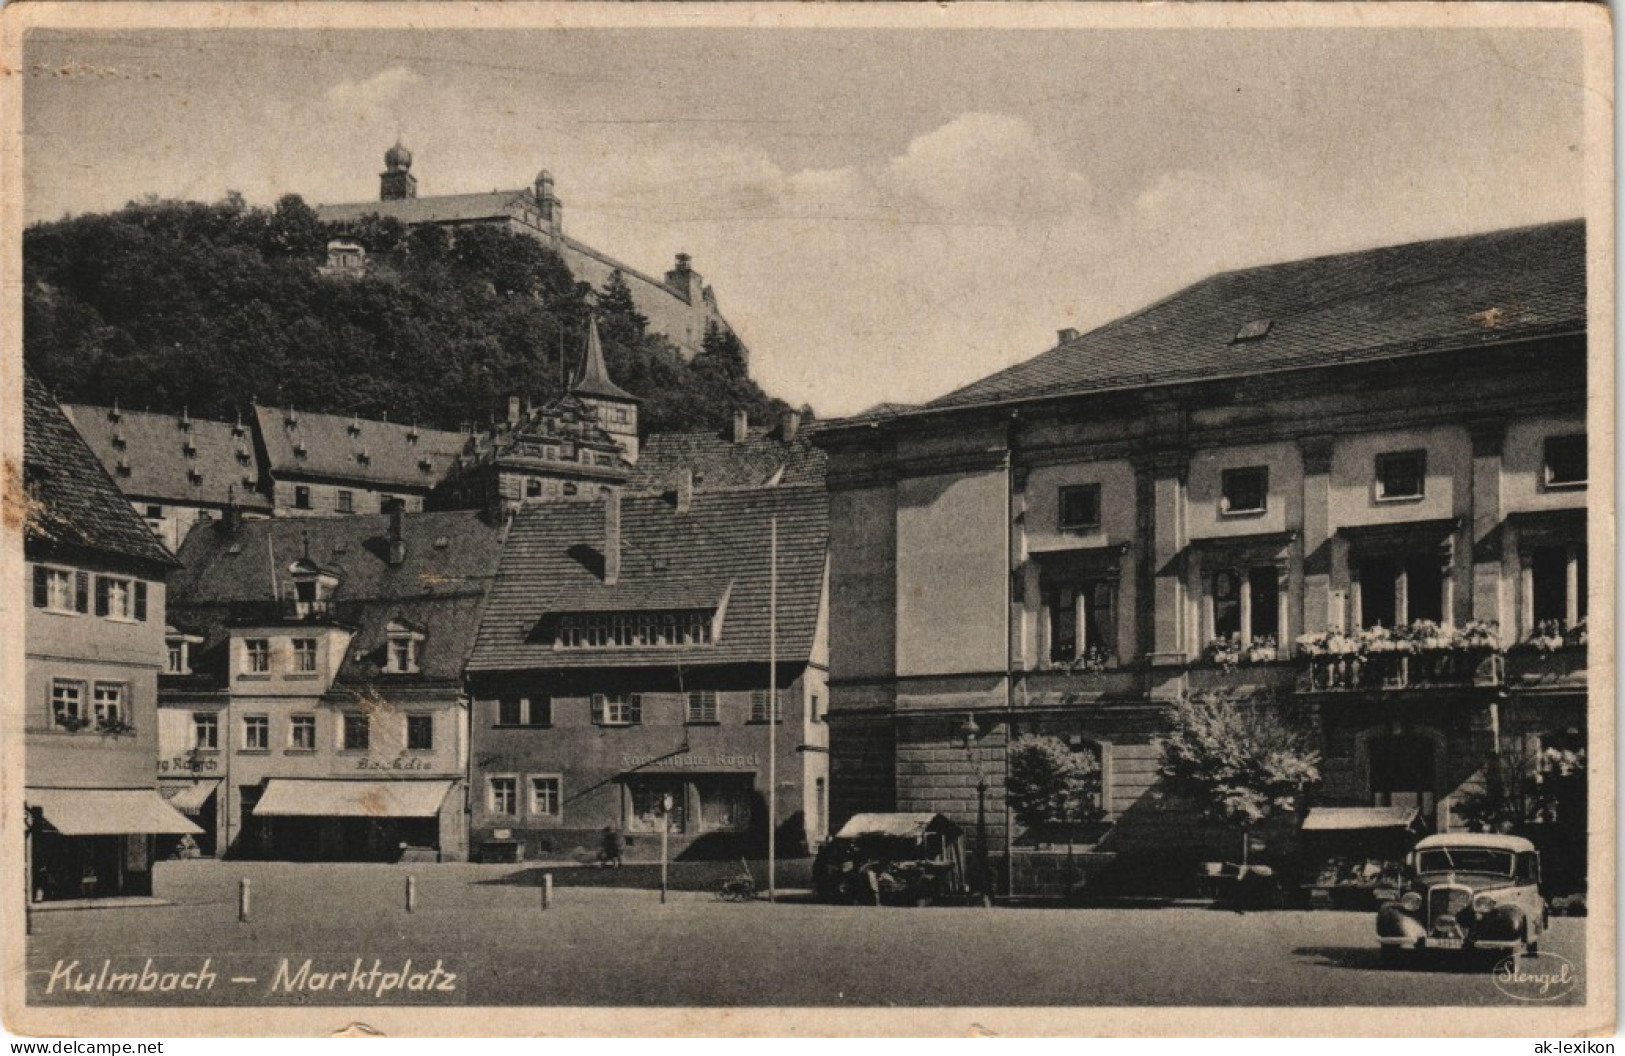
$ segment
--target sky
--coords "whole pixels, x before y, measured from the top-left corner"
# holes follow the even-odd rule
[[[1224,269],[1579,216],[1583,212],[1582,43],[1577,32],[1519,29],[926,29],[579,28],[464,31],[31,31],[24,48],[24,208],[29,221],[113,208],[146,195],[216,201],[232,189],[261,205],[291,191],[313,204],[376,199],[383,152],[399,137],[414,152],[420,195],[527,187],[542,167],[552,171],[571,235],[645,272],[661,274],[686,251],[752,352],[752,372],[770,393],[831,417],[884,401],[921,402],[1053,347],[1058,328],[1090,329]]]

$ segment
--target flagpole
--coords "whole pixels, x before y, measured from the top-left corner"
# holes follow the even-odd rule
[[[768,901],[776,901],[776,831],[777,823],[776,732],[780,716],[777,685],[776,654],[777,558],[777,515],[770,518],[770,586],[769,609],[769,691],[768,714],[769,723],[768,782]]]

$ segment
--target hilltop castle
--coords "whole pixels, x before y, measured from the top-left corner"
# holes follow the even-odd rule
[[[373,215],[393,218],[410,227],[431,224],[451,228],[476,225],[498,226],[542,240],[560,256],[575,278],[600,290],[614,271],[621,271],[639,311],[648,318],[650,330],[667,336],[689,359],[699,352],[709,323],[728,333],[733,330],[719,312],[714,291],[692,267],[689,254],[677,253],[674,266],[659,280],[567,235],[563,226],[563,203],[555,193],[553,175],[543,168],[528,189],[419,197],[412,152],[398,142],[385,153],[378,201],[317,206],[317,213],[324,222],[342,225]]]

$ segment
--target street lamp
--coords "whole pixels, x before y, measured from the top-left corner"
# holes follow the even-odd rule
[[[976,776],[978,861],[977,892],[985,902],[989,899],[988,882],[989,871],[986,817],[986,795],[988,783],[984,766],[977,743],[982,733],[973,715],[967,715],[965,722],[959,729],[967,759],[973,764]]]
[[[663,905],[667,901],[668,887],[669,837],[671,826],[671,815],[674,805],[674,798],[669,792],[661,796],[660,809],[662,817],[661,840],[661,893],[660,900]]]

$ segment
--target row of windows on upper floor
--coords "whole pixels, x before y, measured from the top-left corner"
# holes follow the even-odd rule
[[[85,571],[35,564],[33,571],[33,606],[47,612],[69,615],[83,615],[92,612],[97,616],[119,621],[137,622],[146,621],[148,614],[148,584],[133,577],[90,573]]]
[[[340,514],[353,514],[362,512],[357,505],[355,491],[348,489],[335,489],[334,509]],[[293,491],[294,509],[309,510],[314,509],[311,487],[306,485],[295,485]],[[401,496],[389,493],[377,493],[378,513],[388,513],[397,503],[407,504],[408,500]],[[361,494],[371,494],[369,491]]]
[[[1282,564],[1273,562],[1203,570],[1200,627],[1206,653],[1243,657],[1260,662],[1284,658],[1289,650],[1285,629],[1286,599],[1289,579]],[[1451,571],[1437,553],[1399,552],[1363,559],[1351,567],[1347,617],[1357,628],[1393,630],[1423,624],[1452,628]],[[1577,539],[1564,543],[1531,547],[1523,556],[1520,581],[1515,592],[1519,608],[1516,635],[1544,650],[1584,643],[1587,614],[1588,563],[1585,543]],[[1116,665],[1119,622],[1118,575],[1086,574],[1049,583],[1042,592],[1045,655],[1050,663],[1097,669]],[[1497,628],[1485,627],[1480,633],[1495,636],[1495,645],[1507,645]]]
[[[373,748],[374,717],[362,711],[344,711],[335,730],[334,748],[345,751],[363,751]],[[318,744],[316,714],[309,712],[297,712],[290,714],[275,741],[291,752],[316,752]],[[247,713],[238,718],[238,752],[251,753],[270,751],[273,743],[273,719],[269,714]],[[207,752],[220,750],[220,712],[213,710],[192,713],[190,750]],[[434,715],[427,712],[409,712],[404,715],[405,750],[431,752],[435,747]]]
[[[1409,502],[1425,498],[1427,483],[1427,452],[1419,448],[1378,453],[1371,470],[1376,502]],[[1229,516],[1255,515],[1267,512],[1270,494],[1268,465],[1227,468],[1220,473],[1219,514]],[[1585,434],[1569,434],[1546,437],[1543,446],[1542,482],[1547,489],[1580,489],[1587,484],[1587,455]],[[1058,497],[1058,528],[1063,531],[1094,531],[1102,524],[1101,486],[1097,484],[1061,486]]]
[[[50,680],[46,705],[51,726],[71,733],[93,727],[99,732],[117,734],[134,732],[130,708],[131,687],[127,682],[57,677]]]
[[[493,725],[497,727],[548,727],[554,724],[555,707],[564,705],[545,695],[499,697],[497,701]],[[644,693],[623,693],[619,694],[594,694],[588,699],[592,724],[600,726],[634,726],[644,724]],[[684,723],[694,725],[721,725],[729,714],[725,702],[717,691],[690,691],[682,694]],[[740,717],[751,723],[767,723],[770,715],[768,690],[752,690],[749,694],[748,709]],[[824,714],[820,697],[813,693],[810,702],[810,714],[813,722],[822,722]],[[779,691],[771,714],[773,721],[782,721],[784,692]]]
[[[273,650],[273,639],[266,637],[243,638],[236,678],[242,679],[267,678],[275,674],[298,677],[313,677],[318,673],[319,639],[311,637],[291,637],[285,640],[286,648]],[[392,674],[414,674],[420,672],[419,664],[425,635],[414,630],[392,626],[387,635],[384,672]],[[192,646],[202,641],[197,637],[173,633],[166,636],[167,652],[165,674],[182,675],[191,674]]]

